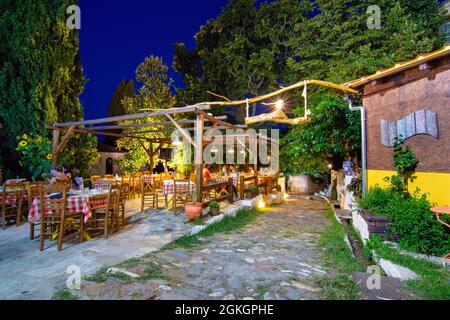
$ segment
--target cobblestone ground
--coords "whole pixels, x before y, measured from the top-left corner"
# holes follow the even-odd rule
[[[127,271],[140,275],[140,279],[109,277],[105,282],[99,283],[83,281],[81,291],[73,292],[82,299],[158,299],[162,300],[195,299],[234,300],[232,299],[259,300],[286,299],[290,300],[311,299],[320,299],[319,290],[314,284],[314,278],[328,273],[320,265],[325,255],[316,240],[327,224],[326,215],[326,203],[320,200],[308,200],[291,198],[285,204],[271,208],[268,212],[259,216],[254,222],[243,229],[226,234],[219,233],[205,239],[196,247],[189,249],[174,249],[161,251],[130,262],[122,267]]]

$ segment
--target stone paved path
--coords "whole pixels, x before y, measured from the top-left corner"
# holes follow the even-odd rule
[[[80,267],[82,275],[93,273],[104,265],[113,265],[130,258],[142,256],[156,250],[191,231],[193,225],[184,223],[184,218],[182,214],[176,216],[172,213],[167,214],[164,210],[159,212],[136,213],[141,209],[139,200],[127,202],[127,212],[131,219],[127,226],[118,233],[106,239],[101,236],[80,244],[77,238],[64,240],[63,249],[59,254],[56,249],[56,241],[51,243],[46,240],[46,248],[43,252],[39,252],[39,238],[33,241],[29,241],[29,228],[27,224],[17,227],[13,226],[5,230],[0,230],[0,299],[50,299],[55,292],[64,287],[68,277],[67,268],[73,265]]]
[[[191,249],[174,249],[157,252],[139,260],[130,262],[124,269],[142,276],[148,275],[147,281],[111,278],[102,283],[83,282],[81,291],[73,292],[83,299],[211,299],[294,299],[320,299],[319,292],[313,281],[315,276],[323,276],[327,272],[320,266],[325,254],[315,241],[328,223],[325,217],[326,203],[319,200],[306,200],[290,198],[287,203],[270,209],[270,212],[259,216],[256,221],[241,230],[226,234],[216,234],[206,239],[199,245]]]

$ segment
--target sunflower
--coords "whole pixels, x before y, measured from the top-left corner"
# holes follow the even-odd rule
[[[21,141],[19,144],[20,147],[24,147],[27,146],[27,142],[25,141]]]
[[[48,154],[47,156],[47,160],[52,160],[53,159],[53,155],[52,154]]]
[[[29,139],[28,138],[27,134],[25,134],[21,137],[25,140]]]
[[[76,139],[78,139],[80,138],[80,134],[76,134],[75,138],[76,136]]]

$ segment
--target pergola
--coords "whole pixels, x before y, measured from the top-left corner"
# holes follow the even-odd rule
[[[52,151],[53,157],[53,167],[57,164],[58,157],[64,149],[71,137],[76,133],[109,136],[123,138],[135,139],[139,141],[151,159],[150,166],[152,171],[154,166],[153,159],[155,154],[166,144],[172,143],[172,139],[170,135],[174,128],[181,130],[182,134],[193,133],[193,140],[189,134],[188,140],[195,146],[196,186],[197,190],[202,190],[203,151],[206,146],[212,142],[213,135],[204,136],[204,131],[210,129],[246,129],[248,125],[236,125],[225,122],[228,116],[221,116],[215,117],[206,112],[212,108],[209,104],[201,105],[182,107],[120,116],[89,120],[61,123],[56,123],[48,127],[53,133]],[[166,116],[169,120],[165,122],[157,122],[130,124],[125,124],[121,125],[116,123],[122,121],[153,118],[154,117]],[[192,120],[174,120],[172,115],[191,113],[196,114],[196,119]],[[123,133],[111,132],[114,130],[131,128],[142,128],[142,131]],[[142,135],[148,133],[161,133],[166,136],[160,138],[150,138]],[[148,149],[143,142],[149,142],[150,146]],[[161,127],[160,129],[150,129],[148,128]],[[207,128],[204,124],[209,123]]]

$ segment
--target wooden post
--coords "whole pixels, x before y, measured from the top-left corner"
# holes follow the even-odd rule
[[[154,164],[154,155],[153,142],[150,142],[150,155],[149,153],[150,159],[150,170],[149,170],[151,174],[153,174]]]
[[[245,178],[242,174],[239,178],[240,182],[239,180],[240,191],[239,189],[240,195],[240,199],[242,200],[244,199],[245,187]]]
[[[234,193],[233,190],[233,178],[229,178],[228,180],[229,186],[229,195],[228,200],[230,204],[233,204]]]
[[[53,129],[53,133],[52,150],[52,167],[55,168],[57,164],[57,157],[58,157],[57,153],[59,142],[59,129]]]
[[[200,195],[198,201],[200,202],[202,201],[201,197],[203,184],[203,140],[204,118],[204,113],[197,113],[196,127],[195,140],[195,154],[196,176],[196,189]]]

